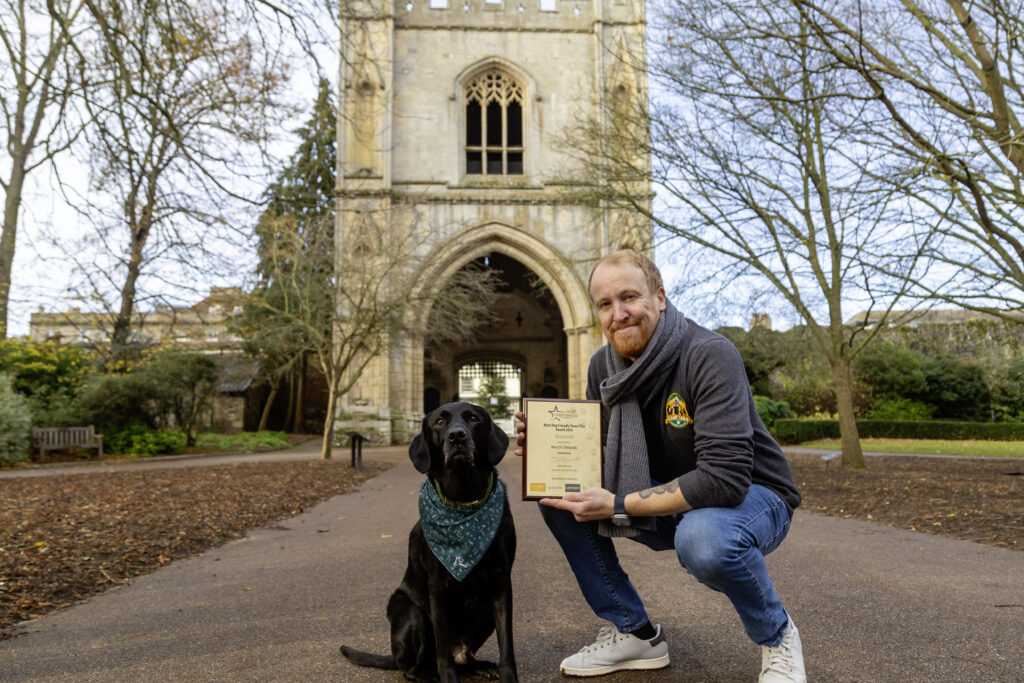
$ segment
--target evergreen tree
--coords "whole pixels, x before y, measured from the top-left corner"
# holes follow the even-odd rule
[[[260,420],[260,429],[265,428],[270,410],[283,379],[290,375],[293,380],[285,427],[303,431],[302,381],[305,373],[305,332],[288,318],[274,312],[287,309],[287,300],[295,298],[291,288],[302,286],[325,295],[315,303],[325,309],[321,317],[327,325],[331,319],[331,301],[328,282],[333,273],[333,225],[335,213],[336,111],[328,80],[321,78],[311,118],[296,131],[301,142],[278,177],[264,192],[266,207],[255,228],[258,244],[257,283],[253,298],[273,305],[248,306],[236,324],[247,343],[249,352],[262,358],[262,371],[270,387],[270,392]],[[320,252],[313,256],[319,266],[304,273],[314,281],[289,277],[286,283],[280,274],[291,271],[284,254],[292,253],[297,241],[303,250]],[[325,227],[329,232],[329,239],[322,238]]]

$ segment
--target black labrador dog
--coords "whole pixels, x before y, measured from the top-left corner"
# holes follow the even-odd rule
[[[503,485],[498,481],[494,466],[503,458],[510,438],[493,422],[485,409],[468,403],[448,403],[424,417],[421,433],[413,440],[408,453],[416,469],[428,476],[420,496],[421,518],[410,532],[407,570],[400,585],[391,596],[386,610],[391,627],[391,655],[376,655],[341,646],[340,651],[357,665],[402,670],[408,680],[454,682],[459,674],[480,675],[506,683],[518,680],[512,633],[512,596],[511,573],[516,547],[515,529]],[[500,655],[499,664],[474,659],[474,654],[495,631]],[[483,531],[465,526],[483,518]],[[436,514],[445,521],[436,523]]]

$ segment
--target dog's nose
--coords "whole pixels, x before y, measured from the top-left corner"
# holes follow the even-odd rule
[[[447,436],[449,440],[454,443],[463,442],[467,440],[468,436],[467,430],[463,428],[454,428],[449,431]]]

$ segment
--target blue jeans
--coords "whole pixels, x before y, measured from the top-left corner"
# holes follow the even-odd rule
[[[764,557],[779,545],[789,530],[790,516],[786,506],[775,493],[759,485],[751,485],[743,503],[733,508],[700,508],[678,515],[655,518],[656,529],[631,538],[656,550],[674,549],[682,566],[701,583],[726,595],[736,610],[749,637],[759,645],[777,645],[782,639],[788,616],[768,576]],[[620,564],[611,538],[599,536],[597,522],[578,522],[566,511],[540,506],[542,516],[563,549],[587,602],[598,616],[613,623],[621,633],[636,630],[649,621],[643,602]]]

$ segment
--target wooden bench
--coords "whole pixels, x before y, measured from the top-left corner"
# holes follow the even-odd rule
[[[96,448],[98,460],[103,458],[103,452],[102,435],[95,433],[93,425],[85,426],[50,428],[32,428],[33,447],[38,448],[40,462],[47,451],[54,450],[62,450],[70,448]]]

